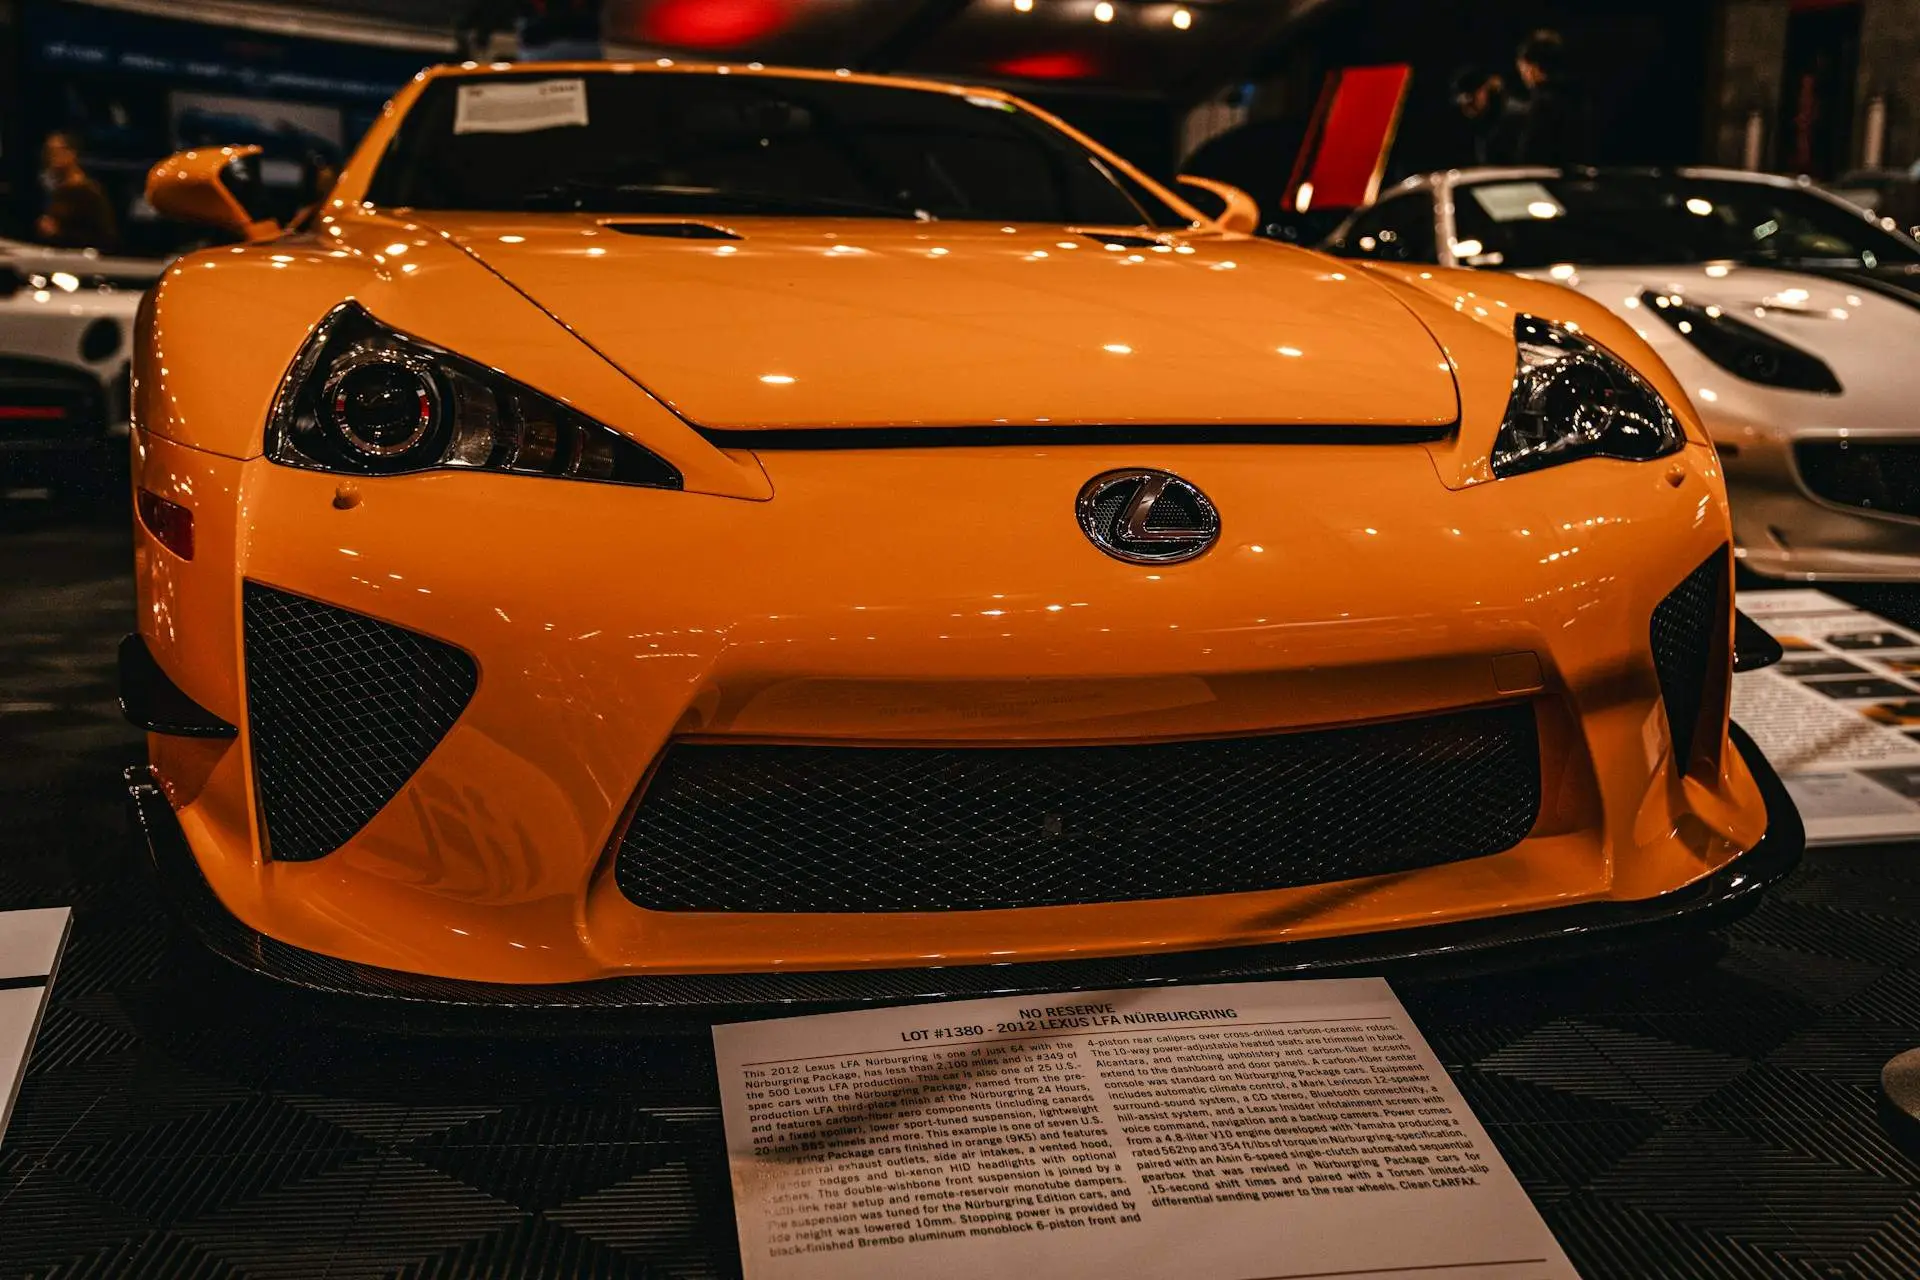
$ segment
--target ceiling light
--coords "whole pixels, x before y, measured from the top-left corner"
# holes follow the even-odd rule
[[[1093,8],[1093,16],[1096,21],[1103,23],[1108,23],[1112,21],[1115,15],[1114,5],[1107,0],[1100,0]]]
[[[1023,13],[1031,12],[1034,6],[1034,0],[1013,0],[1013,6],[1016,11]]]
[[[1186,30],[1190,28],[1193,20],[1191,12],[1187,8],[1181,7],[1174,10],[1171,16],[1170,20],[1175,29]]]

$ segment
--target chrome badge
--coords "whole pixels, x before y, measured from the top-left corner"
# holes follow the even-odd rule
[[[1085,536],[1104,552],[1120,560],[1140,564],[1172,564],[1197,558],[1211,547],[1220,534],[1220,517],[1209,499],[1192,484],[1168,472],[1148,469],[1130,469],[1107,472],[1090,480],[1080,491],[1076,505],[1078,519]]]

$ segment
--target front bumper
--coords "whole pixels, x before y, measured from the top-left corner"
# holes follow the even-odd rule
[[[142,435],[142,481],[196,505],[197,555],[186,563],[141,535],[141,630],[168,679],[239,738],[151,737],[154,773],[218,902],[260,936],[374,969],[534,987],[671,975],[867,971],[1063,963],[1348,939],[1660,897],[1712,876],[1761,838],[1765,807],[1738,753],[1722,748],[1724,674],[1707,682],[1700,737],[1711,757],[1677,769],[1647,625],[1663,601],[1727,540],[1712,453],[1695,447],[1658,466],[1600,462],[1450,491],[1425,448],[1399,445],[1000,447],[764,455],[777,497],[767,502],[476,475],[390,477],[342,505],[336,479],[255,460],[225,460]],[[1392,874],[1254,891],[972,910],[656,910],[625,896],[612,853],[652,764],[677,743],[908,747],[1057,747],[1198,742],[1404,722],[1523,701],[1538,714],[1541,807],[1533,832],[1506,852]],[[291,794],[259,769],[249,627],[242,606],[256,584],[380,620],[470,653],[480,673],[472,699],[398,793],[344,846],[301,859],[276,856],[271,802]],[[1188,476],[1233,515],[1219,547],[1175,572],[1124,565],[1094,551],[1072,518],[1071,498],[1090,473],[1149,461]],[[929,520],[927,502],[965,482],[991,486],[994,504]]]
[[[1558,960],[1639,943],[1665,933],[1720,925],[1752,908],[1763,893],[1793,870],[1804,852],[1804,828],[1789,794],[1749,736],[1735,724],[1728,734],[1765,801],[1766,833],[1752,848],[1706,877],[1678,891],[1643,901],[1593,903],[1448,925],[1409,928],[1359,936],[1263,946],[1066,961],[899,969],[634,976],[549,985],[488,983],[416,975],[320,955],[261,935],[225,911],[201,875],[170,805],[146,768],[129,769],[124,777],[133,821],[166,897],[192,931],[219,958],[253,975],[310,993],[417,1005],[510,1009],[637,1009],[663,1015],[711,1018],[1050,992],[1387,972],[1433,972],[1485,963]]]
[[[1920,581],[1920,518],[1833,501],[1818,494],[1803,472],[1795,451],[1800,444],[1820,446],[1851,438],[1868,447],[1877,442],[1908,444],[1914,437],[1827,429],[1786,432],[1774,429],[1752,429],[1708,415],[1708,422],[1720,447],[1727,478],[1738,558],[1744,568],[1767,578],[1804,581]]]

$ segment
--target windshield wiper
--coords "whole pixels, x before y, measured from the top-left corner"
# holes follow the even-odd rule
[[[931,221],[934,217],[922,209],[822,196],[679,185],[605,182],[587,179],[571,179],[523,195],[521,206],[530,211],[659,212],[682,213],[812,213],[825,212]]]

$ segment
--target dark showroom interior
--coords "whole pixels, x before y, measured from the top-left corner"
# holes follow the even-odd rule
[[[1920,0],[0,0],[0,1280],[839,1280],[1031,1277],[1035,1280],[1917,1280],[1920,1238]]]

